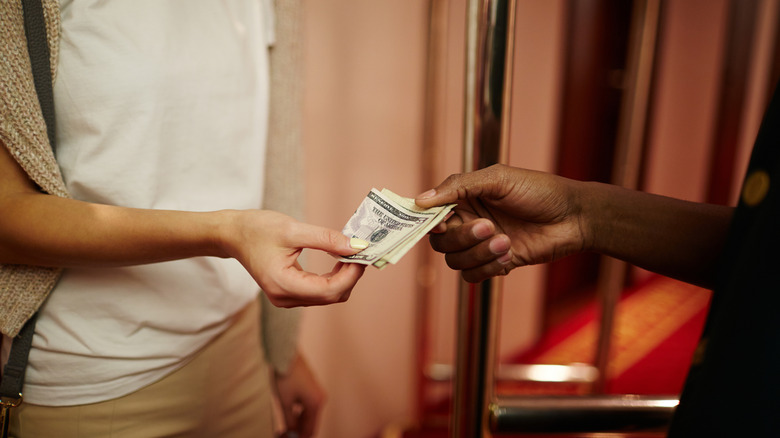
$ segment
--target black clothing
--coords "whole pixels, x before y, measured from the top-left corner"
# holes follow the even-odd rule
[[[735,212],[721,263],[720,273],[700,346],[701,360],[695,357],[669,433],[671,437],[780,437],[780,285],[774,271],[780,272],[780,159],[780,97],[776,91],[765,116],[756,140],[739,204]]]

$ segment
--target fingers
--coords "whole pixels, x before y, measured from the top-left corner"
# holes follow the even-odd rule
[[[297,434],[298,428],[298,420],[300,412],[300,407],[292,401],[282,402],[283,408],[282,410],[284,417],[286,432],[286,436],[292,436],[293,431]]]
[[[436,234],[444,233],[447,229],[447,224],[455,213],[455,211],[451,211],[449,212],[448,212],[443,221],[439,223],[433,228],[429,231],[429,233]]]
[[[517,265],[511,251],[511,241],[509,237],[503,234],[499,234],[482,241],[464,250],[455,252],[445,253],[445,260],[450,269],[460,270],[462,278],[468,282],[476,283],[498,275],[505,275]]]
[[[322,403],[318,400],[305,397],[301,397],[284,410],[284,414],[287,431],[287,436],[291,437],[294,436],[300,438],[311,438],[314,434],[318,421]]]
[[[505,235],[497,235],[476,245],[463,251],[446,253],[445,260],[450,268],[458,270],[464,270],[471,269],[488,264],[500,258],[504,261],[512,255],[509,254],[511,242],[509,238]]]
[[[461,276],[466,282],[475,283],[483,281],[493,277],[505,275],[509,273],[515,266],[512,262],[512,257],[509,253],[496,259],[487,264],[470,269],[461,270]]]
[[[320,412],[325,400],[325,394],[307,363],[301,356],[297,355],[286,374],[275,373],[275,386],[280,404],[284,415],[286,430],[285,436],[289,438],[294,436],[298,438],[310,438],[314,435]]]
[[[298,418],[298,430],[299,428],[301,438],[310,438],[314,435],[321,407],[318,401],[306,398],[301,401],[303,406]]]
[[[320,275],[302,270],[298,267],[292,266],[284,270],[278,278],[271,282],[271,286],[264,289],[269,299],[277,307],[290,307],[323,305],[344,302],[349,298],[352,290],[365,271],[365,265],[350,263],[344,263],[338,262],[330,273]]]
[[[284,262],[288,266],[280,266],[276,269],[268,269],[269,273],[262,283],[265,292],[272,303],[279,307],[290,307],[323,305],[344,302],[349,298],[352,290],[365,271],[365,265],[336,263],[330,273],[318,274],[306,271],[296,262],[302,248],[319,250],[338,255],[352,255],[364,249],[370,244],[360,239],[350,238],[337,231],[322,227],[300,223],[287,234],[285,245],[294,250]]]
[[[430,235],[430,241],[433,249],[438,252],[447,253],[462,251],[472,247],[484,241],[496,233],[495,225],[490,220],[484,219],[477,219],[470,222],[463,223],[463,218],[459,215],[454,215],[447,223],[446,230],[442,233]]]
[[[446,230],[439,234],[430,234],[431,247],[435,250],[445,254],[445,261],[450,268],[461,271],[462,278],[469,282],[478,282],[497,275],[504,275],[515,267],[514,259],[511,251],[511,240],[506,234],[498,234],[494,223],[490,220],[479,218],[463,223],[463,216],[470,220],[469,214],[457,214],[448,221]]]
[[[447,263],[452,269],[463,270],[470,269],[487,264],[501,257],[507,257],[511,247],[511,240],[505,234],[497,234],[496,228],[492,221],[485,219],[476,219],[469,222],[463,223],[460,215],[456,215],[447,223],[447,230],[440,234],[430,234],[430,240],[431,246],[435,251],[444,253]]]
[[[511,251],[511,242],[508,236],[501,234],[493,236],[463,251],[445,253],[445,260],[450,269],[459,270],[464,280],[472,283],[479,282],[498,275],[505,275],[512,269],[518,265],[515,260]]]

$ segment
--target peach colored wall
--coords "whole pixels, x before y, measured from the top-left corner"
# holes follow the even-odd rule
[[[665,25],[658,55],[657,84],[647,158],[646,191],[697,201],[703,200],[705,195],[713,129],[716,118],[718,91],[722,78],[722,65],[728,17],[728,0],[676,0],[665,3]],[[772,60],[772,42],[777,31],[774,21],[780,7],[778,0],[760,0],[758,4],[754,42],[751,55],[745,105],[742,116],[742,126],[735,166],[732,203],[736,204],[736,197],[753,143],[773,84],[767,83]]]
[[[306,3],[304,144],[306,149],[307,221],[340,229],[369,189],[386,187],[409,197],[422,191],[420,158],[426,66],[427,2],[388,0],[323,0]],[[422,244],[397,265],[380,272],[370,267],[347,303],[330,307],[305,309],[301,343],[330,396],[322,417],[320,437],[368,437],[390,423],[412,419],[414,411],[414,315],[417,258],[426,246]],[[514,130],[511,157],[513,164],[547,170],[552,166],[551,148],[554,143],[559,72],[563,0],[519,1],[518,14],[522,38],[515,55],[524,60],[516,73],[515,99],[526,103],[512,117]],[[449,23],[445,60],[443,119],[439,136],[444,151],[435,167],[438,180],[460,170],[462,111],[463,30],[465,22],[465,0],[449,1]],[[540,268],[518,272],[507,284],[506,306],[512,310],[503,317],[503,344],[512,350],[535,334],[541,273]],[[434,356],[447,364],[451,362],[457,275],[446,268],[438,257],[439,289],[435,315]],[[333,260],[309,254],[308,265],[319,271],[328,270]]]
[[[339,230],[371,187],[386,187],[410,197],[424,190],[421,157],[424,118],[427,21],[427,0],[319,0],[306,2],[304,143],[306,150],[307,221]],[[373,436],[386,425],[411,420],[415,411],[415,308],[421,256],[428,248],[423,242],[400,262],[380,272],[370,267],[346,304],[305,309],[301,343],[330,397],[320,422],[320,438],[363,438]],[[658,84],[648,158],[647,187],[649,191],[695,200],[703,198],[710,130],[714,121],[714,97],[726,17],[726,0],[678,0],[666,2],[668,19],[659,53]],[[564,25],[566,0],[518,0],[510,164],[542,170],[552,169],[557,138]],[[437,180],[461,169],[463,41],[466,0],[447,0],[449,17],[442,62],[445,67],[440,77],[435,143],[440,150],[430,168]],[[505,280],[500,346],[505,354],[530,343],[537,335],[537,317],[543,283],[543,266],[518,270]],[[452,363],[457,275],[447,269],[438,255],[433,259],[436,285],[429,322],[432,336],[431,356],[434,362]],[[334,262],[327,257],[310,255],[307,264],[315,270],[327,271]],[[777,0],[762,0],[762,8],[777,8]],[[749,108],[762,108],[760,100]],[[764,29],[767,36],[775,29]]]
[[[305,3],[305,58],[307,66],[305,85],[304,141],[306,150],[307,218],[310,222],[340,230],[369,189],[386,187],[402,195],[411,196],[421,192],[419,154],[421,144],[425,69],[426,2],[387,0],[319,0]],[[413,319],[415,254],[408,254],[401,263],[381,271],[369,268],[348,302],[342,305],[305,309],[301,343],[330,396],[321,418],[319,436],[330,438],[369,437],[386,424],[409,416],[413,406]],[[321,272],[329,270],[334,260],[311,257],[308,265]]]
[[[770,72],[773,61],[774,53],[773,40],[774,42],[778,31],[776,24],[776,18],[780,9],[780,0],[761,0],[759,3],[757,23],[755,34],[756,40],[751,55],[750,77],[747,92],[745,107],[743,113],[743,126],[740,138],[739,149],[736,159],[733,186],[734,187],[731,198],[733,204],[736,204],[740,186],[745,174],[750,154],[765,108],[768,103],[767,97],[772,92],[775,85],[770,83]]]
[[[665,27],[662,31],[657,62],[657,92],[654,98],[654,110],[651,120],[645,189],[650,192],[696,201],[702,201],[706,193],[706,186],[712,130],[716,119],[717,89],[720,83],[727,8],[727,0],[686,0],[665,2]]]

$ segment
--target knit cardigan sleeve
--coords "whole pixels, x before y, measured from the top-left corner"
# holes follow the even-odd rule
[[[69,197],[47,138],[46,126],[35,91],[24,28],[21,0],[0,0],[0,141],[41,190],[52,195]],[[55,285],[61,273],[60,269],[15,265],[0,265],[0,332],[13,338],[24,324],[38,309]],[[43,3],[53,79],[56,75],[59,32],[59,12],[57,0],[44,0]]]
[[[302,10],[300,0],[275,0],[275,26],[276,40],[271,52],[271,79],[270,102],[271,109],[269,125],[268,152],[266,159],[264,208],[281,212],[298,219],[303,217],[303,157],[300,132],[302,84],[301,77],[301,26]],[[267,358],[276,371],[285,372],[296,354],[300,310],[278,308],[272,305],[265,295],[261,294],[262,335]]]

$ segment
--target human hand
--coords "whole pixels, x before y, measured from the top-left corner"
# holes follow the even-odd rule
[[[495,165],[475,172],[452,175],[434,189],[418,196],[416,204],[425,208],[454,202],[458,204],[450,218],[433,230],[430,239],[433,249],[444,254],[446,262],[452,269],[461,270],[464,281],[477,282],[498,275],[505,275],[515,267],[552,261],[584,249],[585,239],[574,182],[555,175],[500,165]]]
[[[325,394],[304,358],[299,353],[293,361],[287,373],[283,374],[274,371],[274,389],[282,411],[284,415],[285,425],[285,431],[283,436],[295,436],[301,438],[308,438],[313,436],[316,427],[318,416],[325,399]]]
[[[346,301],[355,285],[364,272],[365,265],[337,262],[331,272],[322,275],[304,271],[297,260],[303,249],[310,248],[342,256],[354,254],[365,248],[367,243],[346,237],[338,231],[303,223],[277,212],[262,210],[234,211],[227,236],[223,241],[229,255],[238,259],[260,286],[274,305],[280,307],[290,307],[329,304]]]

